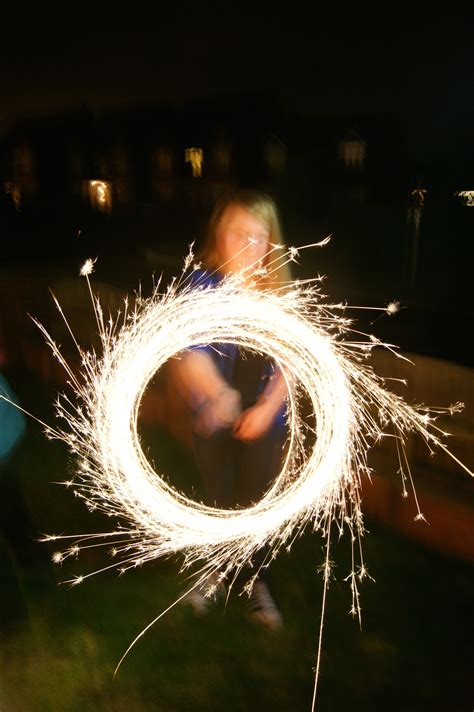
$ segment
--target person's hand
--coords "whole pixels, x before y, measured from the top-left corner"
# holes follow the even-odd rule
[[[240,416],[236,419],[233,429],[233,436],[237,439],[244,441],[250,441],[255,440],[263,436],[271,426],[274,419],[274,413],[270,410],[266,404],[257,403],[253,406],[243,411]]]
[[[218,393],[216,397],[206,400],[201,404],[195,417],[194,426],[197,433],[204,437],[208,437],[218,430],[225,428],[231,428],[241,413],[241,398],[238,391],[229,387],[225,387]]]

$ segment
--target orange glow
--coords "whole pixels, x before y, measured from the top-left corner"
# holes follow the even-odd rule
[[[193,177],[202,177],[203,155],[203,151],[201,148],[191,147],[185,150],[185,163],[191,163]]]
[[[22,197],[19,183],[14,181],[4,181],[4,190],[6,194],[10,195],[13,204],[16,210],[19,211],[21,207],[21,203]]]
[[[88,193],[91,206],[95,209],[101,212],[110,213],[112,205],[112,194],[110,182],[98,180],[90,180],[88,183]]]

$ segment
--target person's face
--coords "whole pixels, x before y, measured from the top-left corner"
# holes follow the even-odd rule
[[[241,271],[254,265],[256,269],[269,249],[270,231],[267,225],[253,215],[243,206],[236,204],[231,204],[225,210],[219,223],[216,234],[216,243],[222,268],[225,273]]]

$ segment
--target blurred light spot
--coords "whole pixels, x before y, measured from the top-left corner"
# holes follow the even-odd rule
[[[16,210],[19,211],[21,207],[21,193],[20,184],[14,181],[10,181],[6,180],[3,185],[5,194],[10,198],[11,202]]]
[[[455,196],[460,197],[463,202],[464,205],[468,207],[474,207],[474,190],[462,190],[464,191],[459,191],[455,193]]]
[[[361,168],[364,166],[367,146],[367,142],[358,135],[355,131],[351,131],[346,138],[339,143],[339,149],[338,156],[344,163],[347,168]]]
[[[191,147],[185,150],[185,163],[191,163],[192,173],[193,177],[202,177],[203,154],[203,150],[201,148]]]
[[[112,194],[110,182],[98,180],[90,180],[88,183],[88,194],[91,207],[101,212],[110,213],[112,205]]]

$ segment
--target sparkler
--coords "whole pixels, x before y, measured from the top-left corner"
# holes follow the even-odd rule
[[[361,479],[371,474],[366,460],[371,447],[386,436],[396,439],[403,479],[412,479],[402,446],[409,432],[419,433],[430,449],[440,447],[450,454],[443,442],[444,433],[435,425],[435,413],[424,406],[414,407],[385,388],[385,381],[374,373],[368,361],[372,348],[384,346],[377,338],[353,332],[346,305],[327,303],[321,292],[321,278],[293,282],[283,288],[273,289],[257,284],[286,261],[297,259],[299,249],[272,246],[266,269],[255,266],[240,274],[227,275],[218,286],[205,286],[191,276],[197,269],[190,249],[181,277],[172,281],[163,291],[158,283],[149,299],[139,300],[131,313],[126,302],[123,315],[106,319],[88,281],[94,265],[89,259],[80,272],[87,279],[102,342],[102,353],[86,352],[73,338],[82,360],[81,374],[75,375],[44,327],[38,323],[54,353],[70,375],[74,397],[58,396],[57,415],[67,421],[67,430],[47,428],[48,436],[64,440],[78,462],[74,479],[67,483],[92,511],[98,510],[121,522],[114,531],[66,537],[47,536],[46,541],[71,538],[74,544],[53,556],[57,563],[89,546],[108,545],[116,539],[112,552],[114,561],[100,570],[114,568],[121,572],[166,554],[183,553],[185,569],[200,561],[199,586],[214,571],[222,578],[242,568],[265,542],[270,545],[273,556],[309,523],[326,538],[323,609],[330,572],[330,526],[350,529],[354,567],[348,578],[352,591],[352,613],[360,617],[358,581],[367,575],[360,542],[364,527],[359,495]],[[205,506],[173,488],[162,474],[155,472],[143,453],[137,429],[142,396],[155,373],[167,362],[195,345],[228,342],[272,358],[286,380],[288,395],[288,446],[281,471],[261,500],[246,509],[224,510]],[[304,398],[310,402],[311,422],[302,415]],[[398,302],[379,310],[391,314],[398,310]],[[98,571],[71,579],[70,584],[77,584]],[[446,410],[457,412],[463,405],[457,403]],[[321,627],[316,678],[317,682],[322,632]]]

